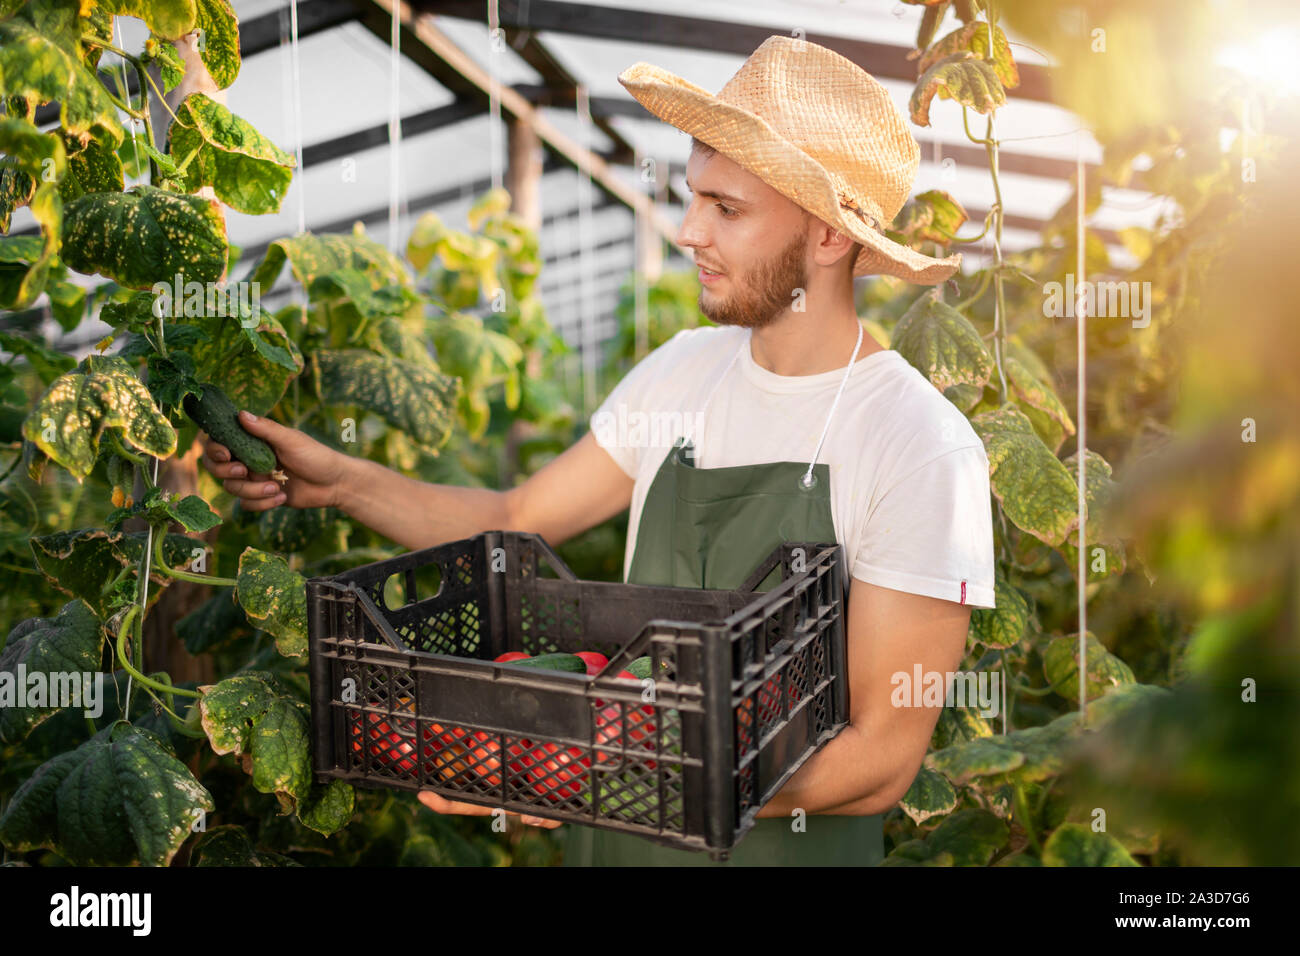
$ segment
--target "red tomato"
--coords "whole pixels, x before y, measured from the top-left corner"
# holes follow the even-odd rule
[[[585,652],[577,652],[575,656],[581,658],[586,665],[586,672],[589,676],[597,674],[608,664],[608,658],[601,653],[583,651]]]
[[[583,769],[590,766],[590,758],[586,756],[581,748],[574,746],[563,748],[558,743],[546,742],[533,749],[529,777],[533,782],[534,792],[555,802],[580,795]]]
[[[394,765],[403,772],[413,771],[417,763],[412,757],[416,748],[399,733],[391,728],[387,720],[377,713],[367,713],[369,728],[369,737],[375,741],[386,741],[370,744],[369,753],[384,765]],[[362,745],[354,740],[354,750],[360,750]]]
[[[503,653],[494,659],[494,662],[507,662],[529,658],[532,655],[517,651]]]

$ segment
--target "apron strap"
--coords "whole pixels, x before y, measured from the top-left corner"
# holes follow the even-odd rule
[[[811,462],[807,470],[800,480],[800,486],[806,489],[813,487],[816,482],[812,473],[825,440],[829,432],[830,424],[858,355],[864,335],[864,327],[859,320],[857,341],[851,360],[845,369],[845,373],[833,402]],[[752,328],[740,347],[715,381],[707,396],[700,413],[701,431],[701,445],[704,416],[706,410],[722,381],[740,356],[743,349],[749,348],[752,335]]]

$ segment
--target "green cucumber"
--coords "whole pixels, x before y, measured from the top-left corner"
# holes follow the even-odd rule
[[[582,659],[573,654],[557,652],[519,660],[504,662],[499,666],[514,667],[526,667],[555,670],[576,673],[586,673],[586,664]]]
[[[276,457],[270,446],[261,439],[245,430],[239,422],[237,408],[219,387],[210,383],[203,383],[201,398],[190,393],[184,397],[183,406],[190,418],[215,441],[227,447],[233,458],[245,464],[251,474],[269,474],[276,469]]]
[[[651,678],[653,668],[651,656],[643,656],[636,659],[626,666],[626,670],[641,680]],[[665,672],[668,670],[667,662],[662,662],[660,669]]]

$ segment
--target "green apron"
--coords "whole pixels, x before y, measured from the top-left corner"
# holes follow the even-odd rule
[[[812,463],[786,462],[703,469],[694,466],[692,443],[679,438],[663,461],[649,489],[638,524],[637,542],[626,583],[681,587],[728,589],[740,586],[761,559],[783,541],[834,542],[836,538],[831,510],[828,465],[815,463],[839,398],[837,394]],[[565,825],[562,835],[565,866],[741,866],[764,865],[803,866],[857,866],[878,864],[883,857],[882,816],[807,815],[802,822],[803,833],[792,830],[793,818],[759,818],[725,862],[713,863],[707,853],[668,848],[643,838],[580,825]],[[779,583],[779,567],[758,588],[765,591]],[[725,375],[729,365],[706,398],[705,409]],[[861,325],[854,360],[863,340]],[[839,389],[842,394],[852,362]],[[749,348],[749,335],[740,348]]]

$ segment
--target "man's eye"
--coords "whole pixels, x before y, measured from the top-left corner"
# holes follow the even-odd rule
[[[736,211],[720,203],[714,203],[722,212],[724,216],[729,217],[735,215]]]

